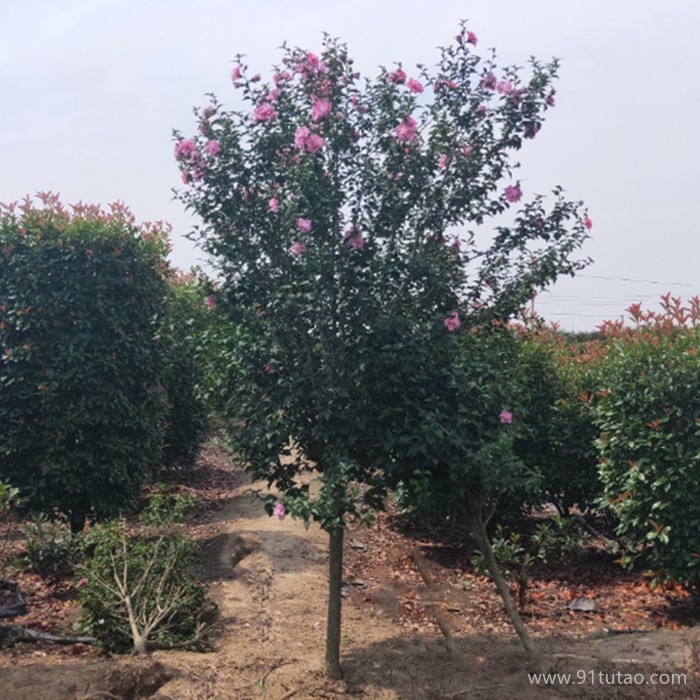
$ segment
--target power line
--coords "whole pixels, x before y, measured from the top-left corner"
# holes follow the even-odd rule
[[[677,286],[700,288],[700,284],[687,283],[683,282],[667,282],[655,280],[638,279],[625,277],[617,277],[598,275],[577,274],[578,277],[590,279],[596,279],[625,282],[660,285]]]

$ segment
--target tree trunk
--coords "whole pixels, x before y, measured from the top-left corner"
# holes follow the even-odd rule
[[[344,531],[342,527],[337,527],[329,531],[329,591],[325,665],[327,676],[339,680],[342,676],[340,664],[341,614],[342,599],[341,594],[343,562],[343,541]]]
[[[532,657],[534,653],[534,647],[526,627],[521,618],[510,592],[508,585],[499,568],[494,556],[490,541],[483,519],[481,505],[476,498],[470,504],[469,523],[470,529],[483,556],[490,574],[502,599],[508,616],[528,656]]]

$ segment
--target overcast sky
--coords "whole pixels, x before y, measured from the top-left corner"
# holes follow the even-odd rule
[[[590,330],[606,318],[619,318],[632,301],[653,305],[667,291],[688,297],[700,293],[697,160],[700,153],[700,2],[687,0],[440,0],[430,3],[407,0],[117,0],[0,0],[0,201],[10,201],[45,189],[60,193],[64,202],[108,203],[120,199],[130,206],[139,220],[163,219],[173,224],[173,263],[187,269],[202,257],[184,237],[192,221],[171,193],[181,182],[173,156],[172,128],[189,135],[196,130],[192,107],[207,104],[206,92],[215,92],[226,107],[238,106],[229,75],[235,55],[245,53],[251,71],[267,76],[283,42],[318,52],[323,31],[344,40],[363,75],[375,75],[378,66],[401,61],[407,70],[419,63],[435,64],[437,46],[451,43],[461,18],[478,37],[478,49],[485,57],[492,46],[498,50],[499,64],[525,65],[532,54],[543,61],[556,56],[562,60],[555,107],[540,133],[521,154],[518,174],[525,196],[562,185],[569,198],[585,200],[594,226],[585,253],[596,261],[574,280],[565,279],[535,301],[539,313],[569,329]]]

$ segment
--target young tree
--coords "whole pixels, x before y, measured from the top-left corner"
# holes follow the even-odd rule
[[[557,187],[550,209],[539,194],[520,207],[512,227],[496,226],[490,236],[471,229],[506,211],[524,197],[510,156],[538,133],[546,110],[553,106],[557,63],[532,62],[528,78],[515,68],[498,69],[493,55],[483,60],[475,52],[477,37],[463,26],[454,44],[442,49],[434,72],[422,66],[410,76],[400,64],[363,83],[343,43],[326,37],[321,55],[287,48],[270,84],[250,75],[240,58],[231,75],[244,107],[229,112],[213,97],[210,105],[198,111],[199,135],[185,139],[176,132],[175,152],[186,188],[179,196],[204,222],[194,233],[217,264],[223,280],[217,303],[235,321],[237,350],[234,365],[235,448],[255,476],[277,486],[291,514],[318,521],[330,534],[330,590],[326,664],[328,674],[339,676],[340,605],[343,529],[347,518],[380,507],[387,481],[382,468],[411,432],[410,423],[396,433],[380,428],[395,408],[382,403],[379,382],[398,377],[416,338],[436,344],[436,353],[422,353],[433,368],[445,355],[439,348],[454,344],[457,329],[512,316],[533,292],[583,264],[570,259],[586,237],[590,222],[577,203],[568,202]],[[320,490],[310,489],[303,476],[309,472],[320,476]]]

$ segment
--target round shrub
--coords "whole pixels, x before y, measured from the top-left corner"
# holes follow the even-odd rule
[[[700,593],[700,357],[698,353],[699,329],[666,328],[659,326],[628,335],[614,343],[602,367],[606,387],[596,405],[596,414],[601,434],[599,445],[601,461],[600,470],[607,501],[619,520],[618,533],[627,545],[624,563],[630,564],[638,559],[657,570],[661,576],[683,582],[696,593]]]
[[[53,195],[42,195],[43,207],[35,207],[29,199],[18,207],[10,205],[0,211],[0,477],[21,489],[33,509],[45,512],[60,511],[68,517],[74,530],[81,527],[86,513],[109,514],[130,503],[150,470],[161,462],[163,419],[168,401],[163,386],[162,350],[153,325],[162,308],[165,291],[167,237],[162,225],[137,226],[127,208],[116,204],[107,212],[94,207],[76,206],[69,213]]]

